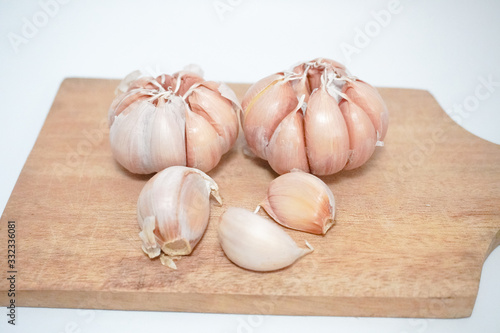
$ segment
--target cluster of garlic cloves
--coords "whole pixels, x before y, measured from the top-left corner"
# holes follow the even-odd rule
[[[388,112],[385,103],[375,88],[363,81],[351,76],[343,65],[332,60],[322,58],[296,65],[291,71],[273,74],[259,81],[249,88],[242,101],[242,126],[248,146],[254,155],[268,161],[273,170],[281,174],[297,169],[317,175],[330,175],[345,169],[354,169],[364,164],[372,155],[377,145],[381,145],[387,131],[388,123]]]
[[[239,127],[237,114],[240,110],[239,102],[233,91],[226,84],[203,80],[201,75],[191,71],[181,71],[172,75],[163,74],[157,77],[144,76],[139,72],[133,72],[122,81],[117,89],[118,96],[114,99],[108,113],[110,129],[110,141],[113,155],[118,162],[130,172],[142,174],[150,174],[174,165],[193,167],[206,172],[215,167],[223,155],[231,149],[237,139]]]
[[[197,169],[180,166],[172,166],[158,173],[147,182],[140,193],[137,205],[138,222],[141,229],[139,235],[142,241],[142,249],[151,259],[161,255],[161,262],[165,265],[175,269],[176,265],[173,260],[185,255],[189,255],[202,237],[208,225],[210,212],[210,198],[211,194],[221,205],[221,201],[218,191],[218,187],[214,180],[201,171]]]

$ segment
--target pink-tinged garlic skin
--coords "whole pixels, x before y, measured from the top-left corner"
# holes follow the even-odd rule
[[[340,101],[340,109],[345,120],[349,134],[349,141],[351,153],[349,160],[345,168],[347,170],[352,170],[364,164],[372,155],[375,149],[377,140],[376,136],[376,132],[372,122],[365,112],[356,104],[346,100]]]
[[[322,176],[356,168],[364,164],[373,153],[378,141],[384,140],[388,126],[388,110],[381,96],[373,86],[350,75],[345,66],[333,60],[320,58],[296,65],[291,71],[273,74],[252,85],[244,96],[242,104],[243,108],[240,119],[248,146],[257,157],[267,160],[274,171],[280,174],[296,169]]]
[[[247,105],[243,115],[244,119],[243,125],[244,133],[250,148],[255,155],[267,160],[266,149],[272,136],[279,124],[297,105],[298,101],[292,86],[289,81],[283,76],[274,80],[262,89]]]
[[[218,134],[221,141],[221,154],[228,152],[234,144],[237,138],[239,130],[239,125],[237,115],[234,109],[234,105],[237,101],[236,97],[229,99],[229,97],[221,98],[220,85],[214,82],[203,82],[198,86],[187,96],[186,100],[191,110],[197,114],[205,118]],[[230,88],[226,86],[231,92]]]
[[[288,228],[320,235],[325,233],[333,226],[335,217],[335,201],[333,193],[327,185],[320,179],[309,173],[293,170],[294,171],[279,176],[270,183],[266,197],[259,205],[278,223]]]
[[[347,95],[348,98],[359,106],[368,116],[371,120],[377,132],[377,138],[380,142],[384,139],[388,128],[389,116],[386,104],[376,89],[372,86],[365,82],[360,80],[352,81],[346,83],[343,88],[343,93]]]
[[[310,167],[312,173],[318,175],[328,175],[336,173],[342,170],[346,165],[349,155],[349,141],[348,130],[337,102],[323,87],[315,90],[310,97],[305,116],[305,134],[307,149],[307,155]]]
[[[267,151],[268,161],[272,168],[281,174],[293,169],[298,169],[309,173],[309,166],[307,162],[304,131],[304,124],[303,115],[299,105],[298,106],[295,111],[286,116],[275,131],[267,147]]]
[[[211,194],[221,204],[221,200],[218,191],[218,187],[214,180],[198,169],[179,166],[174,166],[165,169],[155,175],[145,184],[139,196],[137,204],[137,217],[141,231],[139,235],[142,242],[142,250],[151,258],[159,257],[163,251],[163,264],[175,268],[175,265],[170,257],[189,255],[202,237],[207,227],[210,213],[210,198]]]
[[[232,148],[238,136],[239,126],[237,113],[242,110],[233,91],[224,84],[204,80],[200,75],[188,71],[182,71],[171,75],[163,74],[157,77],[142,77],[139,72],[132,73],[121,82],[117,89],[118,96],[114,99],[108,113],[110,129],[110,142],[114,158],[125,168],[132,173],[147,174],[157,172],[174,165],[194,167],[206,172],[214,168],[220,160],[222,155]]]

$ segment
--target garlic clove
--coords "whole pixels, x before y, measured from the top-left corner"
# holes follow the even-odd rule
[[[272,82],[259,92],[246,106],[243,112],[243,127],[249,148],[260,158],[267,159],[266,152],[266,148],[275,130],[279,124],[297,105],[298,100],[292,87],[289,80],[283,77]]]
[[[307,103],[310,96],[311,91],[308,80],[307,75],[308,68],[305,63],[303,63],[293,68],[293,72],[297,74],[300,78],[292,80],[291,81],[292,86],[295,92],[296,96],[305,96],[305,102]]]
[[[349,76],[346,67],[342,64],[336,61],[331,59],[322,58],[318,58],[314,60],[315,62],[321,64],[325,68],[331,71],[333,71],[340,76]]]
[[[193,72],[187,71],[181,71],[173,74],[172,76],[173,92],[182,97],[194,84],[204,82],[203,78],[197,74]]]
[[[158,88],[152,83],[154,81],[153,77],[138,77],[142,73],[137,70],[126,76],[119,84],[115,90],[116,97],[112,102],[108,112],[108,123],[110,127],[114,120],[115,116],[117,116],[133,103],[147,98],[151,96],[153,91]]]
[[[155,79],[160,85],[165,90],[173,90],[175,87],[175,79],[171,76],[167,74],[161,74]]]
[[[327,175],[335,173],[343,169],[347,162],[349,155],[349,133],[343,117],[336,100],[326,90],[325,86],[312,92],[305,114],[305,137],[307,149],[307,155],[311,172],[316,175]]]
[[[150,158],[153,172],[157,172],[162,170],[167,167],[175,165],[186,165],[185,126],[186,128],[185,109],[185,104],[178,96],[173,96],[163,104],[160,100],[154,115],[152,122],[150,149]]]
[[[185,118],[184,103],[178,96],[164,103],[156,106],[145,100],[135,102],[129,107],[116,117],[110,129],[110,141],[113,155],[118,162],[130,172],[142,174],[148,174],[159,171],[171,165],[186,165],[185,135]]]
[[[241,106],[244,111],[247,107],[257,95],[263,92],[268,86],[274,82],[283,78],[283,73],[277,73],[266,77],[258,81],[251,86],[246,92],[242,100]]]
[[[114,92],[115,92],[115,95],[119,95],[119,94],[127,92],[134,81],[136,81],[142,74],[140,70],[135,70],[124,77],[116,88]]]
[[[223,153],[222,153],[221,149],[224,143],[212,125],[202,116],[192,111],[186,106],[186,146],[187,166],[197,168],[205,172],[209,171],[217,165]]]
[[[324,234],[334,225],[335,211],[335,201],[333,193],[327,185],[320,179],[311,174],[299,171],[294,171],[289,173],[282,175],[273,180],[269,186],[266,198],[260,205],[275,221],[286,227],[297,230],[317,234]]]
[[[321,78],[323,74],[324,68],[322,67],[312,67],[308,70],[307,77],[308,81],[311,91],[313,91],[320,88],[322,84]]]
[[[341,63],[331,59],[323,58],[317,58],[313,60],[313,62],[323,64],[327,64],[327,67],[330,66],[333,68],[346,70],[344,69],[346,69],[345,65],[341,64]]]
[[[386,105],[376,88],[365,82],[360,80],[351,81],[346,82],[343,88],[343,93],[347,95],[350,100],[358,105],[368,116],[372,122],[377,132],[377,140],[382,141],[385,137],[387,131],[389,119],[388,110]]]
[[[162,258],[162,263],[171,267],[176,267],[172,260],[180,256],[190,254],[203,235],[208,224],[210,209],[210,197],[211,193],[220,203],[217,184],[209,177],[198,169],[179,166],[173,166],[158,173],[146,183],[139,196],[137,207],[138,222],[141,229],[140,235],[143,251],[152,258],[160,255],[159,248],[168,258]]]
[[[304,119],[301,108],[304,102],[304,94],[295,110],[285,117],[277,127],[267,147],[268,162],[275,172],[282,174],[288,172],[293,169],[299,169],[309,173],[309,166],[306,153],[304,131]]]
[[[135,102],[143,100],[150,96],[146,90],[142,89],[134,89],[130,91],[122,94],[115,99],[114,99],[108,111],[108,123],[110,127],[113,124],[115,117],[119,115],[126,109]]]
[[[349,132],[349,142],[351,154],[347,163],[344,169],[349,170],[354,169],[364,164],[371,156],[375,150],[377,139],[377,133],[373,124],[367,114],[356,104],[348,100],[343,99],[339,104],[343,116]]]
[[[218,230],[219,239],[223,250],[227,257],[235,264],[243,268],[255,271],[272,271],[284,268],[292,264],[303,256],[313,251],[309,244],[309,249],[299,248],[290,236],[282,229],[278,225],[267,219],[242,208],[230,207],[221,215]]]
[[[192,111],[205,118],[214,128],[217,133],[221,138],[221,154],[226,153],[234,144],[237,138],[239,130],[239,125],[236,111],[239,105],[235,105],[233,101],[221,95],[219,91],[220,85],[214,82],[204,82],[187,93],[186,100]],[[226,95],[231,94],[226,91]],[[226,86],[231,92],[233,91]]]

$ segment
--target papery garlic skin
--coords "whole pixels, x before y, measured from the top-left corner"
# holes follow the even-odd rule
[[[277,222],[284,226],[289,228],[314,234],[324,234],[333,226],[335,217],[335,201],[333,193],[328,186],[322,180],[311,174],[298,170],[293,171],[282,175],[273,180],[269,186],[266,197],[259,205]]]
[[[141,229],[139,235],[142,241],[142,249],[151,258],[159,256],[162,252],[169,258],[163,257],[161,262],[175,269],[172,259],[178,256],[189,255],[202,237],[208,224],[210,211],[210,195],[213,195],[216,200],[221,203],[217,185],[214,180],[198,169],[179,166],[172,166],[156,174],[146,183],[139,196],[137,207],[138,222]]]
[[[114,99],[108,112],[108,120],[110,127],[110,142],[113,155],[120,164],[132,173],[147,174],[153,173],[174,165],[194,167],[207,172],[217,165],[222,155],[230,150],[237,139],[239,127],[238,113],[242,110],[233,91],[225,84],[205,80],[195,72],[183,71],[170,75],[163,74],[155,78],[142,75],[136,71],[127,76],[117,88],[118,96]]]
[[[308,249],[299,248],[290,236],[275,223],[263,217],[242,208],[230,207],[221,215],[218,230],[219,240],[222,248],[227,257],[235,264],[246,269],[263,272],[277,270],[289,266],[303,256],[313,251],[312,247],[306,242]]]
[[[388,110],[382,98],[374,87],[350,75],[344,65],[332,60],[319,58],[314,60],[298,64],[290,71],[273,74],[257,82],[249,88],[242,101],[243,108],[240,119],[248,147],[257,157],[267,160],[274,171],[280,174],[288,172],[295,168],[321,176],[359,167],[367,161],[373,152],[358,143],[350,143],[351,138],[356,138],[359,142],[360,131],[371,131],[362,135],[368,138],[375,138],[373,145],[381,146],[388,127]],[[355,126],[358,122],[352,118],[346,119],[351,113],[341,112],[340,105],[345,100],[357,105],[355,115],[371,120],[372,126],[368,126],[363,122],[362,129],[356,129],[357,134],[349,133],[351,129],[347,123]],[[367,116],[359,114],[358,110]]]

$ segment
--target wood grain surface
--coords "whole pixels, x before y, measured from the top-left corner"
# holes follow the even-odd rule
[[[130,174],[117,164],[111,156],[106,118],[118,80],[69,78],[63,82],[34,147],[26,162],[1,219],[0,230],[0,247],[6,251],[8,235],[7,221],[16,221],[16,306],[22,306],[270,314],[455,318],[470,315],[476,299],[483,261],[500,242],[500,147],[476,137],[452,122],[429,93],[421,90],[397,89],[379,89],[390,109],[390,124],[384,147],[378,147],[373,157],[362,168],[322,178],[331,188],[337,200],[336,224],[324,237],[286,230],[301,246],[306,238],[316,250],[286,269],[270,273],[259,273],[243,270],[228,261],[217,242],[216,227],[220,214],[231,205],[253,209],[264,196],[269,182],[277,176],[264,161],[249,158],[242,155],[243,136],[210,174],[219,185],[224,203],[222,207],[212,206],[210,222],[205,235],[192,254],[177,262],[177,272],[162,266],[158,260],[150,260],[141,250],[136,217],[136,203],[140,190],[149,177]],[[3,276],[8,269],[6,255],[1,258],[0,305],[7,305],[9,284]],[[233,83],[233,87],[240,98],[249,85]]]

